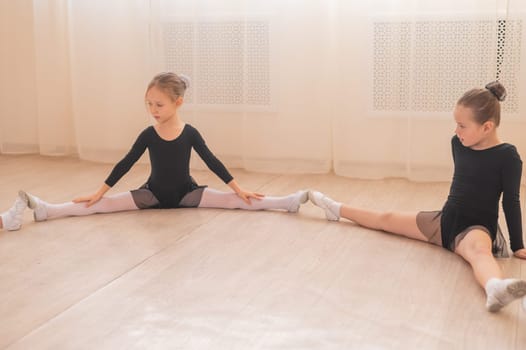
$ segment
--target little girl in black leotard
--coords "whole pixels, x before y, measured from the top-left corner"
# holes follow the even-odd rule
[[[328,220],[339,220],[341,216],[359,225],[443,246],[461,256],[471,265],[478,283],[485,289],[487,297],[486,305],[489,311],[495,312],[512,301],[526,295],[526,281],[515,279],[504,279],[502,271],[492,254],[499,256],[505,255],[504,239],[498,230],[498,217],[499,201],[501,196],[510,239],[511,248],[517,258],[526,259],[526,249],[524,248],[519,194],[522,170],[522,162],[516,149],[513,145],[501,142],[497,134],[497,128],[500,122],[500,102],[505,98],[505,89],[499,82],[489,83],[484,89],[474,89],[467,92],[457,102],[454,114],[457,125],[456,134],[452,139],[454,174],[450,192],[442,210],[410,213],[392,212],[376,212],[339,203],[319,192],[309,191],[309,198],[314,204],[324,209]]]
[[[145,99],[150,113],[156,121],[155,125],[147,128],[140,134],[129,152],[115,167],[99,190],[91,195],[77,198],[70,202],[58,204],[50,204],[31,194],[21,191],[12,208],[0,215],[0,227],[10,230],[20,229],[24,209],[28,206],[34,210],[34,217],[37,222],[67,216],[76,216],[132,210],[154,208],[198,207],[257,210],[266,209],[279,209],[297,213],[301,204],[307,200],[307,191],[301,191],[282,197],[267,196],[242,189],[222,163],[212,153],[197,129],[181,120],[178,112],[183,102],[184,93],[189,86],[189,79],[169,72],[159,74],[152,79],[146,91]],[[105,193],[125,175],[147,149],[151,165],[151,173],[145,184],[138,189],[105,197]],[[233,192],[224,192],[197,185],[190,174],[189,165],[192,148],[196,151],[210,169],[231,188]]]

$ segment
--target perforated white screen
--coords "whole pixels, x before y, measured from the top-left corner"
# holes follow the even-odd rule
[[[373,21],[374,44],[373,49],[373,111],[416,111],[435,112],[450,111],[454,103],[462,93],[473,87],[481,87],[497,78],[502,81],[508,92],[506,101],[503,105],[504,111],[517,112],[519,108],[517,91],[520,67],[522,24],[520,20],[507,21],[477,20],[438,20],[422,21],[418,20],[413,22]]]
[[[270,26],[268,21],[261,20],[247,21],[243,20],[231,21],[222,20],[217,21],[182,22],[174,21],[164,23],[163,27],[165,62],[168,70],[189,75],[193,83],[186,100],[196,105],[210,105],[237,106],[244,105],[267,106],[271,105],[270,58]]]

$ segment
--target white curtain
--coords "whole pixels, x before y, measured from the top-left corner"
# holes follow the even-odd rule
[[[112,162],[119,158],[131,144],[137,134],[149,121],[145,111],[143,99],[145,86],[153,72],[150,44],[150,5],[148,1],[69,1],[65,0],[47,1],[0,1],[1,44],[2,48],[0,106],[0,153],[40,153],[44,155],[66,155],[77,154],[83,159]]]
[[[498,76],[511,93],[505,103],[500,133],[504,140],[515,144],[526,159],[524,96],[526,92],[526,71],[523,47],[526,41],[525,3],[515,0],[449,0],[443,1],[233,0],[225,1],[203,0],[71,0],[41,1],[0,1],[0,76],[0,153],[40,153],[46,155],[77,155],[83,159],[115,163],[128,150],[140,130],[151,123],[144,107],[144,90],[151,77],[158,71],[171,70],[189,75],[193,82],[181,114],[184,119],[199,129],[216,155],[229,167],[239,167],[254,171],[323,173],[332,171],[340,175],[364,178],[403,177],[415,180],[451,180],[450,140],[454,129],[452,110],[456,99],[467,89],[482,85]],[[192,166],[203,167],[197,159]]]

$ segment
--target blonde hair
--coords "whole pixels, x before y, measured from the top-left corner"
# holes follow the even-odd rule
[[[500,82],[496,81],[488,84],[482,89],[473,89],[468,91],[457,101],[457,105],[461,105],[465,107],[470,108],[473,112],[475,120],[481,125],[490,120],[494,122],[497,127],[500,123],[500,114],[501,110],[500,106],[500,102],[505,100],[506,95],[506,91],[503,85]]]
[[[171,99],[175,101],[179,97],[184,97],[185,92],[190,86],[190,82],[189,78],[184,75],[178,75],[172,72],[163,72],[158,74],[152,79],[148,85],[146,92],[148,92],[151,88],[156,87],[168,95]]]

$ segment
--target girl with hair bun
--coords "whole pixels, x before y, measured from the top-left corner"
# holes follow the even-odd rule
[[[509,233],[511,248],[515,257],[526,260],[526,252],[523,241],[520,200],[520,189],[522,169],[522,162],[515,146],[501,141],[496,131],[500,123],[500,102],[505,99],[506,91],[500,82],[491,82],[481,89],[473,89],[465,93],[457,102],[453,113],[456,124],[455,136],[451,140],[454,165],[454,173],[449,195],[442,209],[438,211],[423,211],[415,213],[385,212],[377,212],[353,207],[340,203],[317,191],[309,191],[309,200],[323,209],[328,220],[338,220],[342,217],[362,226],[395,234],[441,246],[461,256],[471,265],[476,280],[485,290],[487,298],[486,306],[489,311],[496,312],[509,303],[526,295],[526,281],[512,278],[504,279],[503,273],[494,256],[503,257],[507,255],[506,243],[498,226],[499,203],[501,195],[503,208]]]
[[[268,209],[277,209],[297,213],[301,204],[307,202],[307,191],[301,191],[282,197],[267,196],[242,189],[219,159],[215,157],[196,128],[182,121],[179,115],[179,109],[183,103],[184,95],[190,84],[188,77],[169,72],[157,74],[148,85],[145,96],[145,101],[150,114],[156,121],[155,125],[147,127],[138,137],[128,153],[115,166],[99,190],[90,195],[77,198],[70,202],[59,204],[51,204],[21,190],[12,208],[0,215],[0,227],[9,230],[17,230],[21,227],[23,212],[27,205],[34,210],[34,221],[40,221],[69,216],[80,216],[98,213],[106,213],[138,209],[196,207],[255,210]],[[151,173],[145,184],[138,189],[105,197],[106,192],[120,180],[139,159],[148,149],[151,166]],[[224,192],[198,185],[190,175],[189,165],[192,148],[196,151],[208,167],[231,188],[233,192]]]

